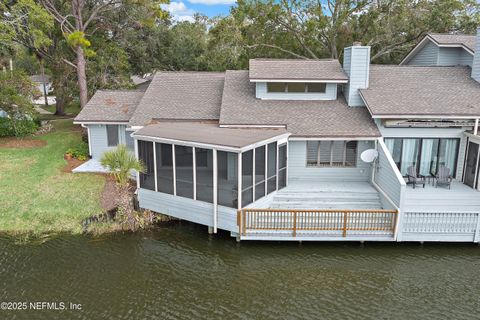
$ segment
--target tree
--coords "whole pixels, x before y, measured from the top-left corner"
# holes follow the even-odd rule
[[[21,135],[20,129],[17,125],[26,120],[31,121],[35,112],[31,101],[35,95],[36,89],[32,82],[30,80],[24,73],[18,72],[0,72],[0,110],[2,110],[6,113],[14,132],[15,136]]]
[[[108,18],[117,13],[132,5],[141,6],[148,8],[147,12],[154,18],[160,18],[166,15],[160,8],[160,3],[166,3],[166,0],[74,0],[66,1],[44,0],[38,0],[42,5],[54,18],[58,24],[68,43],[74,52],[76,57],[75,62],[64,61],[76,69],[80,101],[82,109],[86,104],[88,99],[87,71],[86,70],[87,58],[95,56],[95,52],[91,48],[91,43],[87,36],[91,36],[104,25],[108,26],[109,23]],[[130,21],[136,24],[137,21]]]

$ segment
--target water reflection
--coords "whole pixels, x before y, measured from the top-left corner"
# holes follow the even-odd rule
[[[187,223],[178,223],[140,234],[107,235],[99,238],[60,236],[41,244],[33,243],[19,245],[7,237],[0,238],[0,301],[62,301],[82,304],[83,311],[32,311],[0,312],[1,319],[141,319],[145,318],[186,319],[216,318],[247,319],[311,318],[316,319],[425,319],[475,319],[480,309],[480,281],[478,274],[480,263],[480,249],[476,245],[420,244],[384,244],[368,243],[363,246],[357,243],[292,243],[236,242],[225,233],[209,238],[205,228]]]

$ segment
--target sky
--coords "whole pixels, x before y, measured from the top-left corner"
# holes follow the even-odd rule
[[[169,11],[176,21],[193,21],[193,16],[196,12],[212,17],[219,15],[227,15],[229,12],[231,6],[235,4],[235,0],[180,0],[176,1],[170,1],[170,4],[166,5],[162,5],[162,9]]]

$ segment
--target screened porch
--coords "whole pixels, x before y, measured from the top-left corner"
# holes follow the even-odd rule
[[[205,123],[163,123],[155,125],[148,126],[134,133],[138,158],[145,164],[145,172],[139,174],[137,183],[139,188],[205,203],[212,205],[211,222],[210,226],[216,227],[218,206],[237,210],[276,191],[285,187],[287,183],[287,142],[288,134],[282,129],[237,129],[219,128],[217,124]],[[191,210],[188,206],[184,210]]]

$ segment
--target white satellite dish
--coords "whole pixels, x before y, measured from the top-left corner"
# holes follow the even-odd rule
[[[361,157],[360,155],[361,160],[367,163],[370,163],[374,161],[378,156],[378,151],[374,149],[368,149],[361,153]]]

